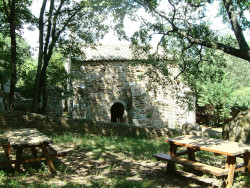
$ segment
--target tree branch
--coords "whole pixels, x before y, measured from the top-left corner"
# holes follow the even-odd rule
[[[242,55],[247,57],[248,59],[249,62],[250,60],[250,49],[247,43],[243,34],[242,28],[241,27],[239,23],[236,15],[233,9],[233,4],[232,0],[223,0],[224,5],[229,17],[232,28],[235,34],[235,36],[238,42],[241,52]]]
[[[238,49],[221,43],[212,41],[206,41],[202,39],[195,38],[182,31],[177,30],[176,32],[180,37],[184,37],[190,41],[191,43],[199,45],[210,48],[215,48],[221,50],[226,53],[240,58],[244,59],[248,61],[250,61],[250,57],[246,56],[243,56],[242,53],[241,49]]]
[[[159,16],[167,21],[171,26],[173,31],[179,35],[182,39],[184,37],[192,43],[195,44],[210,48],[216,48],[226,53],[240,58],[246,60],[250,62],[250,50],[248,45],[245,40],[242,30],[239,24],[235,14],[233,11],[232,6],[232,0],[223,0],[223,1],[228,8],[227,9],[229,18],[230,18],[232,25],[234,29],[235,35],[237,38],[240,48],[240,49],[235,48],[215,41],[208,41],[190,36],[188,31],[181,31],[174,23],[175,12],[171,19],[166,16],[157,10],[153,7],[149,7],[151,11],[155,13]],[[172,7],[176,10],[174,4],[169,0],[170,3]]]
[[[74,13],[73,11],[73,13],[63,25],[63,27],[57,32],[56,33],[57,23],[57,16],[54,17],[53,22],[52,36],[52,40],[49,46],[48,58],[50,59],[53,51],[53,49],[62,32],[65,31],[66,28],[72,20],[76,15],[78,12],[77,10],[79,10],[84,7],[80,6]],[[62,0],[60,6],[58,7],[57,12],[60,12],[61,8],[63,4],[64,0]]]
[[[48,62],[46,61],[47,57],[47,55],[48,51],[47,53],[50,38],[51,34],[52,20],[51,21],[52,17],[53,16],[51,16],[53,12],[54,6],[54,0],[51,0],[50,3],[49,14],[48,25],[47,29],[47,33],[45,41],[44,50],[43,49],[44,53],[44,62]]]

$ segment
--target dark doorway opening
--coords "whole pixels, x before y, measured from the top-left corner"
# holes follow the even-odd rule
[[[123,116],[124,114],[124,105],[120,103],[114,103],[111,108],[111,122],[122,122],[120,123],[124,122]]]

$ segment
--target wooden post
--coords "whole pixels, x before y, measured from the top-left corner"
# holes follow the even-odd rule
[[[229,167],[230,160],[230,156],[227,155],[226,164],[225,165],[225,169],[228,169]]]
[[[8,160],[10,160],[10,156],[11,150],[10,142],[8,142],[6,146],[6,148],[4,148],[4,151],[6,156]]]
[[[174,163],[169,161],[167,164],[166,174],[167,172],[167,174],[171,173],[175,171],[175,164]],[[171,142],[169,142],[170,146],[170,151],[169,151],[171,156],[175,157],[176,155],[177,150],[177,146]]]
[[[42,152],[44,156],[46,159],[47,166],[49,170],[49,173],[57,174],[53,163],[51,159],[48,151],[47,146],[45,143],[41,143],[40,145],[42,150]]]
[[[189,160],[195,161],[195,150],[191,148],[187,148],[188,156]]]
[[[4,163],[6,162],[1,163],[1,165],[6,166],[12,170],[14,170],[12,165],[10,161],[11,159],[10,155],[11,151],[11,147],[10,142],[7,142],[7,144],[2,145],[3,149],[4,149],[5,155],[8,161],[9,162]]]
[[[15,170],[20,171],[20,166],[22,163],[22,159],[23,147],[17,147],[16,150],[16,157]]]
[[[227,188],[231,188],[232,186],[234,175],[236,163],[236,156],[228,156],[228,159],[226,167],[227,165],[229,169],[227,181]]]
[[[250,177],[250,152],[245,153],[243,155],[244,161],[244,165],[248,167],[247,168],[245,172],[246,174],[248,171]]]
[[[170,146],[170,155],[172,156],[176,156],[177,148],[177,146],[171,142],[169,142]]]

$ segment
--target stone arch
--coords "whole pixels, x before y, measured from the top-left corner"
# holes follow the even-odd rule
[[[111,122],[116,122],[123,123],[124,121],[124,114],[125,108],[123,104],[119,102],[115,102],[112,106],[110,110],[111,112]]]

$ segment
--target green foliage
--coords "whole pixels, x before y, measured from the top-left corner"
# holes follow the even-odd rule
[[[223,124],[223,123],[226,119],[230,118],[231,110],[231,103],[230,98],[232,91],[232,83],[228,82],[228,80],[224,79],[223,80],[219,80],[216,82],[211,82],[211,80],[206,80],[200,87],[197,102],[200,107],[205,107],[205,111],[209,118],[209,124],[217,126]]]
[[[58,51],[55,51],[52,56],[48,68],[47,72],[48,78],[48,84],[49,86],[54,88],[59,87],[63,93],[63,95],[58,96],[63,99],[67,99],[68,97],[73,95],[73,93],[72,92],[67,90],[67,86],[68,80],[74,78],[74,76],[70,74],[67,73],[65,69],[65,64],[66,60],[64,56]]]
[[[215,53],[215,51],[208,49],[206,49],[203,59],[207,61],[201,62],[194,59],[196,58],[191,59],[186,66],[186,69],[182,76],[183,76],[184,80],[189,86],[192,90],[197,99],[197,105],[203,108],[196,108],[198,109],[202,109],[202,111],[196,113],[201,113],[206,114],[208,120],[210,125],[215,125],[217,126],[223,123],[226,119],[230,118],[231,108],[230,96],[233,90],[233,84],[232,80],[228,79],[226,71],[226,64],[224,58],[219,53]]]
[[[0,83],[2,84],[6,82],[10,76],[11,72],[10,67],[10,38],[6,37],[1,34],[0,35]]]
[[[17,91],[20,92],[21,95],[26,98],[32,98],[32,97],[34,90],[34,81],[36,73],[36,65],[34,62],[36,61],[33,59],[28,59],[20,68],[21,75],[19,81],[18,79],[17,87]]]
[[[212,38],[216,39],[214,31],[210,30],[210,27],[208,23],[204,21],[200,21],[202,22],[198,25],[193,25],[193,27],[191,31],[190,30],[190,35],[192,35],[192,37],[198,38],[202,38],[206,41],[208,42],[211,41],[211,37]]]
[[[15,18],[16,29],[20,31],[23,27],[24,24],[30,23],[34,24],[35,22],[35,20],[29,9],[30,5],[31,7],[32,0],[15,0],[16,7],[15,10]],[[9,26],[9,18],[10,14],[6,15],[5,8],[9,13],[13,10],[11,10],[12,1],[10,1],[2,0],[0,3],[0,21],[2,24],[2,30],[8,30]],[[3,1],[5,1],[6,5],[6,7],[3,6]]]
[[[226,68],[227,76],[228,79],[233,80],[235,89],[240,89],[244,87],[250,87],[250,63],[239,58],[233,57],[235,56],[225,55],[225,59],[227,66],[224,68]]]
[[[18,37],[17,40],[17,74],[18,76],[16,77],[20,77],[22,73],[21,74],[22,70],[21,70],[22,65],[24,65],[26,61],[31,59],[31,54],[32,56],[31,52],[30,47],[27,43],[23,38]]]
[[[9,78],[10,80],[11,72],[10,63],[11,59],[10,52],[10,37],[6,37],[5,35],[1,34],[0,35],[0,78],[0,82],[1,84],[5,83]],[[26,69],[21,67],[25,66],[25,62],[29,60],[31,57],[30,47],[28,45],[22,38],[18,37],[17,40],[17,76],[20,80],[20,77],[23,77],[23,70],[25,70]]]
[[[11,39],[10,54],[11,57],[10,66],[11,75],[10,80],[10,88],[8,104],[4,106],[9,109],[13,111],[15,102],[14,101],[14,97],[16,88],[17,76],[18,57],[17,40],[17,31],[21,31],[21,29],[23,26],[25,22],[29,22],[32,18],[30,11],[27,7],[31,6],[31,1],[29,0],[2,0],[0,3],[0,23],[3,25],[1,29],[2,29],[2,33],[4,33],[9,35]]]
[[[67,98],[71,93],[66,92],[67,88],[67,80],[72,77],[71,75],[67,74],[67,73],[64,67],[65,63],[65,59],[60,52],[57,51],[53,53],[50,64],[49,64],[47,73],[48,77],[48,86],[53,87],[53,88],[58,87],[64,92],[64,97],[62,98]],[[32,98],[34,90],[34,87],[36,72],[37,67],[34,59],[28,59],[20,68],[21,75],[17,85],[18,90],[24,98]]]
[[[65,63],[66,59],[58,52],[54,52],[52,58],[51,56],[50,64],[49,64],[47,73],[48,75],[48,85],[53,86],[63,86],[65,89],[67,82],[67,75],[64,65],[65,67]]]
[[[197,99],[198,110],[197,113],[205,115],[208,123],[215,126],[220,126],[231,118],[231,116],[236,114],[240,111],[250,109],[249,100],[250,102],[249,89],[249,85],[250,75],[249,70],[250,66],[248,62],[242,60],[228,55],[222,56],[221,52],[214,52],[209,49],[206,53],[206,60],[211,59],[206,63],[198,63],[196,62],[192,64],[190,60],[186,70],[183,74],[183,76],[187,83],[192,89]]]
[[[239,89],[232,92],[231,100],[233,108],[234,109],[238,111],[242,111],[250,109],[250,87],[244,87],[246,88]]]

